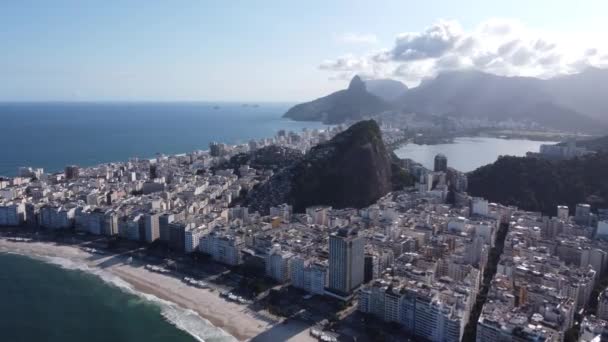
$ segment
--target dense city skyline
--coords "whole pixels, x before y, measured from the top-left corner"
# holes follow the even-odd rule
[[[449,342],[608,342],[608,90],[607,1],[516,0],[505,2],[481,0],[381,1],[348,0],[295,2],[186,0],[178,3],[132,0],[95,2],[26,0],[0,3],[0,147],[0,340],[15,342],[173,341],[260,342],[416,341]]]

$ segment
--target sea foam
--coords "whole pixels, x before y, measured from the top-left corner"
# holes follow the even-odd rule
[[[85,263],[71,260],[66,258],[25,253],[13,252],[10,254],[17,254],[35,258],[61,267],[68,270],[76,270],[97,276],[105,282],[118,288],[125,292],[146,300],[160,307],[163,317],[177,328],[186,332],[201,342],[234,342],[238,340],[222,329],[213,325],[212,323],[202,317],[193,310],[183,308],[174,303],[159,298],[153,295],[138,291],[126,281],[111,273],[95,267],[91,267]]]

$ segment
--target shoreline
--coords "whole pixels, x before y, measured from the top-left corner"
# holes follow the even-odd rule
[[[207,332],[213,330],[212,336],[198,336],[190,329],[192,324],[187,327],[163,313],[164,317],[177,328],[186,331],[196,339],[204,341],[204,338],[222,338],[226,340],[251,341],[279,341],[308,342],[317,341],[308,334],[308,325],[295,321],[282,322],[254,311],[246,306],[227,301],[220,297],[215,290],[196,288],[185,284],[178,278],[149,271],[136,261],[129,264],[126,256],[114,255],[97,255],[86,252],[77,247],[43,242],[14,242],[0,239],[0,252],[13,253],[59,265],[67,269],[74,268],[93,274],[105,282],[125,290],[123,287],[105,278],[102,273],[104,272],[121,280],[127,284],[135,295],[141,294],[145,298],[154,302],[163,301],[187,313],[195,314],[201,322],[209,326]],[[77,267],[70,267],[57,262],[57,257],[73,264]]]

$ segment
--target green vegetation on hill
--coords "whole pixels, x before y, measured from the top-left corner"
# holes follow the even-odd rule
[[[552,161],[537,158],[515,157],[500,157],[495,163],[484,166],[468,174],[469,185],[468,190],[471,195],[484,197],[491,201],[509,205],[514,205],[524,210],[539,211],[549,215],[556,215],[556,205],[568,205],[572,210],[577,203],[590,203],[594,209],[601,208],[608,208],[608,153],[600,153],[570,160]]]
[[[231,157],[231,158],[214,168],[215,170],[228,169],[233,169],[237,175],[240,167],[244,165],[249,165],[251,168],[258,169],[272,170],[276,172],[302,159],[304,154],[301,151],[286,147],[277,145],[271,145],[246,153],[240,153]]]
[[[315,146],[299,161],[275,174],[270,180],[256,188],[248,195],[247,202],[250,207],[265,213],[269,207],[284,203],[292,204],[295,212],[302,212],[306,207],[316,205],[327,205],[337,208],[353,207],[358,208],[370,205],[389,192],[413,184],[413,178],[396,163],[396,157],[387,150],[382,139],[382,134],[376,122],[371,120],[356,123],[327,142]]]

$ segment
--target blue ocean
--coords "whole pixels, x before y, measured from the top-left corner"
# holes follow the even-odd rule
[[[254,138],[272,137],[280,129],[300,131],[304,128],[322,128],[322,124],[296,122],[282,119],[281,115],[288,109],[289,104],[270,104],[248,105],[232,103],[0,103],[0,175],[14,176],[20,166],[42,167],[47,172],[61,171],[66,165],[73,164],[88,166],[115,161],[124,161],[131,157],[152,158],[156,153],[173,154],[208,148],[210,142],[242,143]],[[82,271],[69,270],[37,260],[0,253],[0,328],[3,342],[134,341],[227,341],[233,338],[219,336],[216,328],[208,323],[162,303],[155,303]]]
[[[184,331],[177,328],[164,318],[161,306],[107,284],[98,277],[76,270],[68,270],[40,261],[20,256],[0,253],[0,329],[3,342],[28,342],[43,341],[47,342],[140,341],[158,341],[193,342],[197,340]]]
[[[156,153],[171,154],[184,153],[199,149],[207,149],[210,142],[215,141],[234,144],[246,142],[253,138],[271,137],[280,129],[300,131],[304,128],[322,128],[323,124],[311,122],[296,122],[280,118],[291,104],[264,103],[256,104],[226,103],[181,103],[0,103],[0,175],[14,176],[20,166],[42,167],[48,172],[60,171],[67,165],[89,166],[107,162],[124,161],[131,157],[152,158]]]

